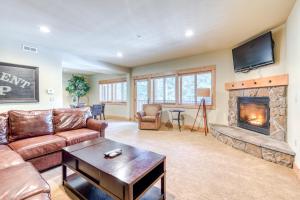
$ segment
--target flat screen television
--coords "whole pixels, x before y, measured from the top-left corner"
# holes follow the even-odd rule
[[[272,64],[275,62],[274,57],[274,43],[272,37],[272,33],[268,32],[240,46],[233,49],[232,52],[233,56],[234,68],[235,72],[243,72],[248,71],[252,69],[267,65]]]

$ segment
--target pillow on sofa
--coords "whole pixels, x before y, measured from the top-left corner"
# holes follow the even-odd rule
[[[55,132],[59,132],[84,128],[86,127],[86,123],[87,119],[91,117],[90,107],[85,107],[83,108],[74,108],[58,109],[54,109],[53,114],[54,112],[54,124]]]
[[[10,128],[9,139],[10,142],[26,138],[39,136],[53,134],[53,115],[52,110],[39,110],[27,111],[15,110],[13,111],[9,111],[9,124]]]
[[[0,113],[0,144],[7,144],[8,142],[7,138],[8,130],[8,114],[6,113]]]

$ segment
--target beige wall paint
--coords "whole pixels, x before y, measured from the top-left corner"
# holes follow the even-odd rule
[[[129,76],[125,74],[114,75],[100,74],[89,75],[89,80],[91,84],[91,89],[89,93],[89,95],[90,105],[99,103],[99,86],[98,82],[101,80],[107,80],[119,78],[123,78]],[[122,117],[123,118],[129,119],[129,108],[130,104],[128,101],[127,104],[122,105],[106,104],[105,113],[106,116]],[[130,98],[131,95],[130,94],[126,95]]]
[[[287,31],[286,54],[286,61],[287,71],[289,74],[288,102],[288,142],[296,153],[296,159],[295,161],[298,167],[300,167],[300,106],[300,47],[300,2],[297,0],[287,22]]]
[[[133,68],[130,75],[110,75],[98,74],[90,76],[91,86],[91,91],[89,95],[90,102],[91,104],[99,102],[99,97],[98,80],[107,80],[127,76],[132,76],[143,75],[153,73],[167,72],[181,69],[185,69],[212,65],[216,65],[216,109],[208,111],[209,122],[223,124],[227,124],[228,104],[228,93],[224,88],[224,83],[234,80],[242,80],[268,76],[286,73],[286,69],[284,63],[285,57],[285,26],[283,25],[273,30],[273,38],[275,42],[275,56],[276,60],[275,64],[257,69],[245,74],[243,73],[234,73],[231,49],[220,50],[220,51],[206,53],[193,56],[141,66]],[[128,96],[130,98],[127,105],[108,105],[106,111],[108,115],[118,116],[127,118],[134,117],[133,92],[133,84],[129,84],[131,88],[129,86]],[[185,109],[185,124],[192,125],[196,113],[196,109]],[[166,122],[170,117],[166,107],[164,108],[163,117],[163,121]],[[133,81],[130,77],[127,79]]]
[[[63,72],[62,75],[62,81],[63,99],[63,107],[70,107],[71,104],[73,104],[72,97],[66,90],[66,89],[68,82],[72,77],[72,75],[81,75],[83,74],[73,73],[69,73]],[[90,91],[86,96],[80,98],[80,102],[85,104],[88,105],[90,104],[89,97],[89,96]],[[91,83],[88,75],[83,75],[87,80],[90,85],[91,85]]]
[[[275,62],[274,64],[250,71],[249,73],[234,73],[231,49],[227,49],[214,52],[211,52],[194,56],[162,62],[152,64],[138,67],[133,69],[132,74],[133,76],[146,74],[172,71],[180,69],[185,69],[210,65],[216,65],[216,110],[209,110],[208,113],[209,122],[224,124],[228,124],[227,118],[228,110],[228,92],[224,88],[225,82],[229,82],[235,80],[245,80],[249,79],[269,76],[286,73],[285,60],[285,44],[286,38],[285,31],[286,29],[284,24],[272,31],[275,44]],[[196,114],[196,109],[185,109],[185,124],[191,125]],[[163,121],[167,121],[170,117],[167,111],[169,109],[164,109],[163,116]]]
[[[240,80],[244,80],[258,78],[282,74],[286,73],[285,57],[286,47],[286,28],[285,24],[273,30],[272,31],[272,36],[275,43],[274,52],[275,59],[275,63],[271,65],[265,66],[251,71],[247,73],[235,73],[234,76],[234,80],[238,81]]]
[[[230,48],[225,50],[217,51],[179,59],[157,63],[139,67],[133,69],[132,74],[133,76],[146,74],[172,71],[180,69],[185,69],[206,66],[212,65],[216,65],[216,110],[208,110],[208,118],[209,122],[227,124],[227,116],[228,108],[227,104],[228,94],[224,89],[225,82],[232,81],[234,77],[233,68],[233,63]],[[197,109],[185,109],[185,124],[192,125]],[[163,121],[167,121],[170,117],[170,115],[167,108],[164,108],[163,117]]]
[[[72,98],[72,96],[64,89],[67,87],[67,83],[68,81],[72,76],[72,74],[68,73],[63,73],[62,78],[62,82],[63,98],[63,107],[69,107],[71,103],[72,104],[73,103]]]
[[[1,112],[13,109],[22,109],[26,110],[33,109],[47,109],[62,106],[62,72],[61,61],[60,57],[56,55],[51,51],[43,48],[39,48],[38,54],[27,53],[22,50],[22,43],[20,42],[9,41],[1,40],[0,51],[0,61],[15,64],[35,66],[39,67],[39,84],[40,102],[36,103],[18,103],[0,104],[0,112]],[[55,89],[55,95],[48,95],[46,91],[50,88]]]

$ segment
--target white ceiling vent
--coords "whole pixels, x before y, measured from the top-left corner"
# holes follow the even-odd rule
[[[38,53],[38,49],[35,47],[30,46],[26,45],[23,45],[22,47],[23,51],[28,52],[34,53]]]

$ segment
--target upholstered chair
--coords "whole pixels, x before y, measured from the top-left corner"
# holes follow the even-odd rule
[[[139,129],[156,130],[157,130],[160,128],[161,124],[161,116],[162,106],[159,104],[144,104],[143,107],[143,111],[141,112],[137,112],[137,117],[139,124]]]

